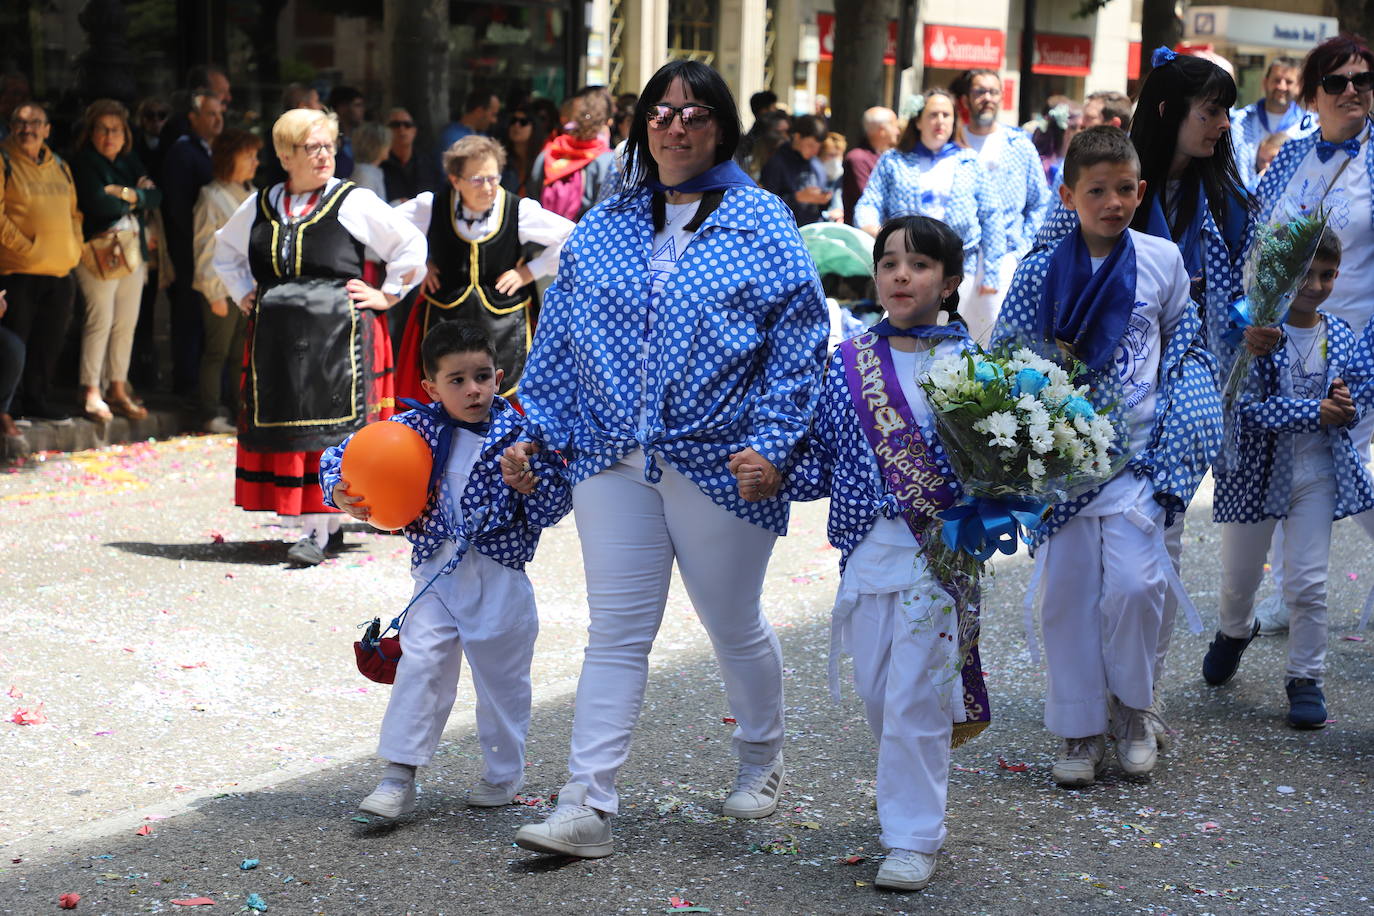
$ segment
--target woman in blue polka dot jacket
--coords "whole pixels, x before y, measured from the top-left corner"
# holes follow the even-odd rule
[[[774,540],[786,531],[787,504],[776,498],[778,471],[805,432],[818,396],[829,325],[821,285],[788,207],[758,187],[732,162],[741,129],[734,100],[721,76],[700,63],[674,60],[651,77],[637,104],[621,178],[614,194],[586,214],[566,243],[522,382],[522,400],[539,442],[518,443],[506,452],[504,470],[514,487],[529,486],[524,465],[537,448],[558,448],[567,459],[589,595],[589,640],[577,693],[567,782],[549,819],[519,829],[515,842],[528,849],[590,858],[612,852],[610,817],[617,812],[616,773],[627,758],[647,679],[649,653],[663,615],[674,561],[716,651],[733,717],[739,774],[722,810],[728,816],[757,819],[774,813],[782,779],[782,669],[779,642],[760,609],[762,584]],[[737,482],[731,470],[744,464],[759,466]]]

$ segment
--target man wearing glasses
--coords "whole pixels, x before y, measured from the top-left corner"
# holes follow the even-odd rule
[[[75,186],[68,166],[46,145],[51,126],[43,107],[31,102],[18,105],[10,119],[10,135],[0,146],[0,276],[0,289],[8,293],[9,308],[3,319],[5,326],[27,345],[27,358],[21,379],[22,408],[15,411],[28,418],[70,424],[69,414],[50,403],[48,391],[73,309],[75,286],[71,272],[81,257],[82,219],[77,207]]]
[[[995,200],[1006,231],[1005,255],[1000,264],[986,265],[980,260],[976,277],[966,277],[960,291],[960,313],[964,316],[973,339],[986,343],[1018,260],[1027,253],[1050,207],[1051,197],[1038,154],[1029,136],[1018,128],[1001,125],[996,119],[1004,98],[1001,76],[992,69],[967,70],[949,86],[959,103],[959,122],[955,141],[978,152],[980,163],[992,178]]]

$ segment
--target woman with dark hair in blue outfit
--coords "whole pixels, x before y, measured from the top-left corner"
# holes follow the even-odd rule
[[[578,687],[566,784],[555,812],[544,822],[521,827],[515,842],[527,849],[589,858],[612,853],[610,817],[617,812],[616,773],[626,759],[647,682],[649,653],[663,615],[674,562],[716,651],[733,717],[739,773],[723,810],[728,817],[757,818],[774,813],[783,774],[782,664],[779,643],[761,610],[761,588],[774,539],[785,532],[789,506],[777,497],[779,471],[808,427],[817,396],[829,325],[821,286],[791,213],[778,198],[757,188],[733,161],[741,130],[735,103],[721,76],[701,63],[674,60],[655,73],[639,97],[616,191],[584,216],[563,248],[557,279],[550,289],[522,383],[521,398],[539,441],[514,444],[503,457],[503,472],[516,489],[534,487],[526,462],[537,448],[558,448],[567,459],[588,587],[589,641]]]

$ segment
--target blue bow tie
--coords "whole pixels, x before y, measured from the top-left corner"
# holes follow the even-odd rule
[[[452,418],[442,406],[435,407],[409,398],[401,398],[399,402],[428,417],[441,426],[438,445],[435,451],[428,489],[432,491],[444,472],[451,450],[453,431],[457,429],[466,429],[485,438],[490,428],[490,422],[473,423]]]
[[[1360,144],[1359,140],[1353,137],[1341,143],[1334,143],[1319,139],[1316,144],[1316,153],[1320,162],[1324,163],[1330,160],[1337,150],[1345,152],[1350,158],[1354,158],[1358,155]]]

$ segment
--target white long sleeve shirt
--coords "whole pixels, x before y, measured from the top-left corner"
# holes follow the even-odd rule
[[[557,270],[559,257],[563,244],[575,226],[572,221],[542,208],[536,201],[529,198],[520,198],[518,205],[518,239],[521,244],[535,244],[545,246],[543,251],[525,265],[535,279],[554,275]],[[434,196],[433,192],[424,192],[396,207],[396,212],[417,228],[421,234],[427,236],[432,216]],[[455,195],[456,228],[459,236],[469,241],[481,238],[489,233],[490,217],[468,210]]]

